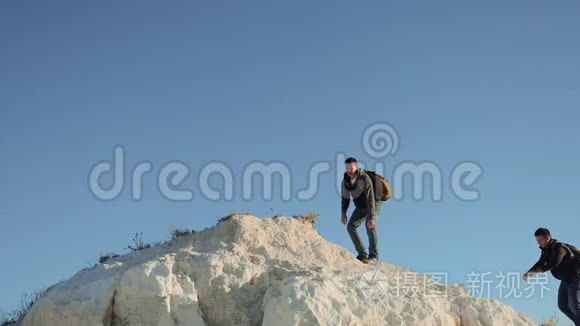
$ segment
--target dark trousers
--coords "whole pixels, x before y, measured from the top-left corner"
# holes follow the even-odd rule
[[[574,281],[566,282],[567,281],[562,281],[559,288],[558,295],[558,306],[561,311],[573,321],[576,326],[580,326],[580,277]]]
[[[359,208],[355,208],[349,220],[347,225],[347,229],[353,243],[358,254],[362,256],[367,256],[366,250],[360,237],[356,229],[364,222],[366,228],[366,222],[370,217],[370,210],[366,208],[364,209]],[[369,250],[370,256],[378,257],[378,240],[377,236],[376,227],[371,230],[367,228],[366,229],[369,241]],[[379,212],[382,205],[382,201],[378,200],[375,203],[376,215],[377,213],[376,219],[378,219]]]

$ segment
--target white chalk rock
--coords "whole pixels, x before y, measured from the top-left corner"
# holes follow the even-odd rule
[[[471,298],[461,287],[447,287],[417,273],[384,263],[365,265],[356,260],[347,250],[322,238],[309,221],[283,217],[261,219],[247,215],[235,215],[215,227],[156,246],[111,259],[93,268],[82,270],[69,280],[51,287],[31,309],[20,324],[27,326],[104,325],[312,325],[460,325],[503,325],[508,326],[535,325],[531,319],[496,300]]]

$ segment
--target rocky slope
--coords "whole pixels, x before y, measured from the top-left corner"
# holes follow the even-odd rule
[[[22,325],[56,325],[271,325],[458,325],[461,319],[461,325],[534,325],[532,320],[496,300],[469,298],[462,288],[442,286],[429,278],[395,266],[383,263],[364,265],[357,261],[347,250],[322,238],[309,221],[285,217],[261,219],[247,215],[235,215],[213,228],[178,238],[170,242],[108,260],[94,268],[82,270],[69,280],[51,287],[33,307],[22,321]]]

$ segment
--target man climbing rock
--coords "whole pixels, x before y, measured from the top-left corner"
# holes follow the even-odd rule
[[[535,274],[550,271],[555,278],[561,281],[558,293],[558,306],[561,311],[573,321],[576,326],[580,326],[580,250],[571,245],[560,242],[552,237],[550,231],[545,228],[540,228],[535,233],[536,240],[541,250],[541,256],[538,262],[527,272],[523,275],[524,281]]]
[[[357,258],[364,263],[374,262],[378,261],[378,242],[376,228],[377,218],[383,201],[376,199],[372,180],[364,170],[359,168],[357,160],[350,156],[345,162],[345,171],[341,186],[341,194],[342,198],[341,209],[342,209],[341,222],[347,225],[347,229],[358,254]],[[364,221],[369,241],[369,253],[368,255],[359,235],[357,229]],[[347,224],[347,212],[350,202],[351,195],[355,204],[355,208]]]

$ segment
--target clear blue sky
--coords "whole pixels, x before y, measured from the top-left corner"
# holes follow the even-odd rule
[[[202,229],[233,210],[251,212],[258,216],[289,215],[315,210],[321,215],[317,228],[328,239],[354,250],[340,221],[340,201],[331,175],[322,175],[320,193],[310,201],[281,201],[278,192],[270,202],[257,197],[244,202],[238,187],[232,201],[210,201],[200,196],[193,179],[202,165],[215,160],[226,162],[237,174],[251,161],[279,161],[287,163],[296,179],[295,188],[305,187],[307,169],[316,161],[333,161],[336,153],[343,152],[373,163],[360,147],[362,129],[376,121],[387,121],[398,129],[401,143],[397,155],[386,158],[387,176],[400,161],[434,161],[446,172],[465,159],[479,162],[485,172],[475,185],[482,193],[479,202],[459,202],[446,187],[442,201],[404,199],[384,205],[379,221],[381,259],[420,271],[448,271],[451,282],[462,282],[468,272],[518,272],[527,270],[539,255],[532,233],[538,226],[549,226],[558,239],[580,245],[579,229],[580,101],[580,2],[528,1],[470,1],[416,1],[356,3],[351,1],[209,1],[150,2],[6,1],[0,2],[0,261],[0,310],[15,308],[24,293],[51,285],[96,262],[100,252],[123,251],[138,230],[151,242],[167,238],[171,224]],[[157,172],[162,164],[175,159],[187,163],[194,172],[184,183],[196,193],[192,202],[170,202],[157,193],[152,175],[146,181],[143,200],[132,201],[127,187],[119,199],[109,202],[98,201],[88,192],[88,171],[98,161],[110,159],[116,143],[126,147],[128,167],[149,159]],[[553,290],[543,299],[506,299],[511,305],[539,320],[557,311],[554,280],[550,278]]]

